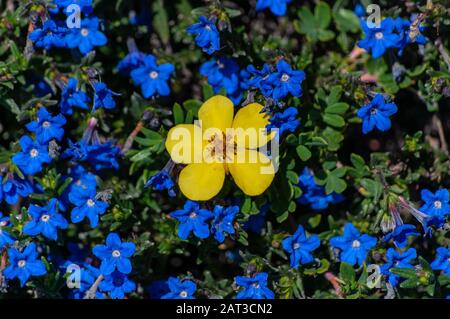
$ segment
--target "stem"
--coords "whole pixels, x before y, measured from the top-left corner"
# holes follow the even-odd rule
[[[443,127],[442,122],[437,114],[434,114],[433,116],[433,120],[435,123],[438,131],[441,147],[442,151],[446,152],[448,151],[448,147],[447,144]]]
[[[446,49],[443,44],[442,39],[439,37],[438,37],[435,42],[435,44],[445,63],[447,64],[448,70],[450,73],[450,57]]]
[[[144,126],[146,120],[150,119],[152,115],[152,113],[148,111],[145,111],[143,115],[141,120],[139,120],[137,124],[133,130],[128,137],[125,143],[122,148],[121,153],[123,155],[127,153],[131,148],[134,140],[137,135],[141,130]]]
[[[326,272],[324,276],[332,285],[335,291],[336,295],[340,297],[340,298],[344,298],[344,295],[340,286],[338,278],[331,272]]]
[[[84,299],[95,299],[95,297],[98,287],[100,283],[103,279],[104,278],[102,274],[100,275],[99,275],[97,279],[96,279],[94,283],[89,289],[86,293],[84,297]]]

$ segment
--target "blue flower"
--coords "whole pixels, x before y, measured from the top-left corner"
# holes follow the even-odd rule
[[[256,10],[259,11],[269,8],[274,15],[279,16],[283,16],[286,14],[287,6],[292,0],[258,0],[256,6]]]
[[[272,85],[268,81],[269,77],[272,72],[270,66],[265,62],[262,69],[258,70],[252,65],[247,66],[247,72],[249,73],[249,77],[246,83],[248,87],[254,87],[259,89],[266,98],[271,97],[272,95],[273,89]]]
[[[86,160],[87,160],[88,154],[88,145],[85,141],[81,140],[77,142],[72,142],[69,138],[68,143],[68,148],[61,154],[61,158],[66,159],[66,158],[70,158],[75,162],[80,162]]]
[[[127,275],[124,274],[118,271],[115,271],[109,275],[106,275],[99,285],[99,289],[104,292],[109,292],[112,299],[123,299],[127,293],[133,292],[136,288],[136,284],[132,281],[128,279]]]
[[[65,37],[69,29],[63,27],[57,26],[55,22],[49,19],[43,23],[42,28],[37,28],[32,32],[30,33],[29,38],[34,44],[38,48],[42,48],[48,50],[54,47],[62,48],[66,46]]]
[[[162,96],[168,96],[170,93],[170,89],[168,83],[171,75],[174,71],[174,65],[169,63],[163,64],[158,65],[155,56],[150,54],[145,57],[142,65],[131,71],[131,77],[136,85],[138,85],[141,87],[142,93],[145,98],[149,98],[154,96],[158,94]]]
[[[47,271],[43,262],[37,259],[38,258],[38,254],[36,250],[36,246],[34,243],[30,243],[22,252],[19,251],[15,248],[11,248],[8,250],[9,262],[9,266],[4,269],[3,273],[7,279],[11,279],[18,278],[20,282],[22,288],[31,276],[41,276],[47,273]]]
[[[279,112],[275,114],[269,119],[269,123],[266,127],[267,130],[278,129],[279,131],[277,137],[281,137],[284,132],[289,132],[293,133],[297,129],[300,124],[300,120],[297,118],[298,110],[294,107],[290,107],[283,111],[284,112]]]
[[[24,174],[28,175],[32,175],[41,172],[44,164],[51,163],[52,159],[48,153],[48,148],[46,145],[42,145],[33,140],[27,135],[21,137],[19,142],[22,149],[22,151],[14,155],[12,158],[13,163],[17,165]]]
[[[26,125],[26,128],[31,132],[35,133],[37,142],[43,145],[48,143],[50,140],[55,139],[61,141],[64,135],[64,129],[61,127],[66,124],[66,120],[64,116],[60,114],[53,117],[46,109],[47,108],[43,107],[38,110],[37,115],[37,120],[31,122]]]
[[[385,52],[388,48],[394,48],[398,47],[401,37],[393,32],[395,25],[393,18],[387,18],[382,20],[379,27],[374,26],[372,27],[368,25],[368,21],[361,20],[361,26],[365,35],[365,38],[357,43],[359,47],[364,49],[368,52],[370,52],[374,59],[381,57]]]
[[[397,106],[393,103],[386,103],[384,98],[382,94],[377,94],[372,101],[357,111],[357,116],[363,120],[363,124],[362,129],[363,133],[366,134],[374,129],[374,127],[378,128],[381,131],[386,131],[390,129],[391,125],[391,120],[388,118],[397,112]]]
[[[309,168],[305,167],[302,173],[299,177],[299,185],[302,190],[302,195],[298,200],[299,204],[308,205],[314,210],[319,211],[323,210],[327,208],[329,204],[334,203],[338,203],[344,200],[343,195],[335,193],[327,194],[325,192],[325,187],[315,184],[314,176]]]
[[[0,212],[0,250],[1,250],[7,245],[13,244],[15,240],[4,228],[8,226],[10,220],[8,216],[3,217],[3,213]]]
[[[402,55],[405,48],[408,44],[416,43],[422,45],[427,44],[427,38],[419,32],[423,32],[425,28],[423,26],[419,26],[417,29],[418,34],[411,38],[411,22],[405,19],[399,17],[395,19],[395,27],[397,31],[400,35],[399,46],[399,55]]]
[[[78,48],[83,55],[85,55],[91,51],[97,46],[102,46],[107,43],[107,39],[105,35],[99,30],[99,20],[95,17],[90,18],[86,18],[82,19],[81,24],[81,28],[74,28],[69,30],[71,31],[66,37],[66,43],[69,48]]]
[[[320,246],[320,240],[318,236],[314,235],[307,237],[303,228],[300,224],[298,228],[294,235],[286,238],[282,241],[282,248],[290,254],[290,268],[296,268],[300,265],[311,263],[314,259],[311,253]]]
[[[386,242],[390,241],[391,239],[393,240],[396,247],[401,248],[405,248],[408,244],[408,238],[411,237],[415,237],[420,235],[417,231],[415,226],[410,224],[403,224],[395,226],[395,227],[392,231],[384,236],[383,241]]]
[[[204,16],[199,16],[199,22],[188,27],[187,30],[188,33],[197,35],[195,39],[196,44],[201,48],[202,48],[204,52],[208,54],[212,54],[220,49],[220,37],[219,32],[215,24],[215,19],[213,18],[209,19]]]
[[[21,179],[16,176],[7,178],[4,182],[0,175],[0,184],[3,195],[6,202],[11,205],[15,205],[21,196],[23,199],[33,192],[33,187],[30,181],[25,179]]]
[[[426,189],[421,191],[421,199],[426,202],[419,210],[431,216],[440,216],[442,217],[450,214],[449,193],[447,189],[440,189],[434,194],[430,191]]]
[[[393,268],[398,268],[403,269],[412,268],[414,267],[410,264],[417,256],[416,250],[414,248],[410,248],[402,253],[397,252],[394,248],[389,248],[386,254],[387,260],[386,264],[381,265],[380,269],[382,274],[388,276],[388,280],[390,284],[395,288],[401,279],[390,271]]]
[[[233,223],[235,218],[239,211],[239,206],[232,206],[224,208],[224,206],[216,205],[213,211],[214,217],[211,230],[214,234],[214,238],[221,243],[225,240],[225,234],[235,234],[235,231]]]
[[[156,280],[151,283],[146,289],[147,290],[149,295],[150,295],[150,299],[161,299],[162,296],[170,292],[167,282],[168,281],[160,280]]]
[[[359,3],[357,5],[356,3],[354,10],[353,10],[355,15],[360,18],[365,17],[366,15],[366,10],[364,6]]]
[[[194,282],[189,280],[185,280],[181,281],[180,279],[174,277],[170,277],[167,282],[170,292],[162,296],[161,299],[195,299],[194,295],[197,288],[197,286]]]
[[[58,7],[58,9],[61,8],[63,9],[64,13],[68,14],[67,7],[68,7],[73,4],[80,6],[82,12],[89,14],[93,12],[92,4],[92,0],[54,0],[54,2]]]
[[[261,272],[252,277],[237,276],[235,279],[236,284],[244,288],[244,289],[237,294],[236,299],[274,299],[275,295],[273,291],[268,288],[267,285],[268,274],[265,272]]]
[[[444,271],[445,275],[450,276],[450,249],[444,247],[440,247],[435,251],[437,252],[436,259],[430,264],[433,270],[442,270]]]
[[[285,60],[281,60],[276,64],[277,70],[269,76],[268,81],[273,88],[272,96],[274,100],[280,100],[286,97],[289,93],[296,97],[300,97],[303,93],[301,86],[302,81],[305,79],[305,73],[302,71],[293,70],[289,64]]]
[[[25,225],[23,229],[24,233],[31,236],[35,236],[41,234],[49,239],[57,240],[57,228],[63,229],[67,229],[68,223],[66,219],[62,215],[58,213],[57,204],[57,200],[54,198],[52,198],[47,205],[42,207],[35,205],[30,205],[28,211],[32,218],[32,220]]]
[[[116,96],[121,95],[112,91],[107,87],[105,83],[99,82],[98,82],[94,84],[94,88],[95,92],[94,99],[93,112],[97,109],[102,107],[106,109],[111,109],[115,108],[116,104],[112,96]]]
[[[240,80],[240,71],[239,66],[234,59],[222,56],[215,60],[211,60],[203,63],[200,68],[200,75],[207,77],[208,82],[213,88],[214,93],[218,94],[223,89],[225,89],[227,96],[232,100],[234,104],[238,104],[242,96]]]
[[[103,275],[108,275],[113,273],[116,269],[120,272],[124,274],[128,274],[132,271],[132,266],[129,258],[135,253],[136,247],[134,243],[128,242],[124,242],[122,243],[119,237],[116,233],[109,233],[106,239],[106,245],[96,245],[93,249],[94,255],[101,259],[101,263],[100,270]]]
[[[171,217],[176,219],[180,222],[178,228],[178,235],[181,239],[186,240],[192,231],[197,238],[207,238],[210,233],[208,224],[205,222],[213,217],[213,213],[206,209],[200,209],[200,205],[196,202],[187,199],[183,209],[175,211],[170,214]]]
[[[82,192],[88,189],[95,191],[97,184],[95,175],[89,172],[81,165],[77,165],[71,169],[70,178],[72,178],[72,182],[69,185],[64,191],[60,198],[59,205],[60,210],[65,211],[68,209],[69,203],[69,197],[71,193],[76,192]]]
[[[119,169],[119,164],[117,158],[121,150],[111,142],[109,142],[98,144],[88,145],[87,148],[88,153],[87,154],[87,160],[92,167],[93,167],[95,171],[99,171],[105,169]]]
[[[270,206],[266,204],[261,207],[261,208],[259,213],[255,215],[251,215],[247,222],[244,225],[244,230],[248,230],[254,232],[252,233],[261,234],[262,229],[265,225],[266,215],[268,211]]]
[[[83,264],[83,267],[80,267],[80,284],[79,288],[71,289],[70,293],[71,299],[82,299],[86,296],[86,292],[92,287],[96,280],[101,274],[99,269],[88,264]],[[104,295],[98,288],[95,294],[95,299],[103,299]]]
[[[364,262],[368,253],[377,243],[377,239],[373,237],[366,234],[361,235],[359,231],[350,223],[347,223],[344,227],[344,231],[343,236],[337,236],[330,239],[330,244],[334,247],[340,249],[340,260],[349,264],[353,266],[357,263],[360,267]]]
[[[93,228],[97,227],[99,219],[99,215],[104,214],[106,210],[109,206],[109,204],[98,199],[97,200],[97,196],[96,190],[91,188],[92,189],[77,189],[69,194],[69,198],[70,202],[76,206],[72,209],[71,214],[71,219],[73,223],[78,223],[82,221],[86,217],[89,219],[91,227]]]
[[[117,66],[118,70],[122,75],[129,76],[132,71],[142,66],[144,61],[145,55],[144,53],[137,51],[133,51],[128,54],[119,62]]]
[[[431,236],[433,228],[437,229],[442,228],[445,224],[445,220],[444,216],[437,215],[435,216],[428,215],[417,209],[410,203],[401,196],[399,196],[399,206],[403,208],[411,214],[417,221],[421,223],[425,235]]]
[[[170,197],[175,197],[176,195],[174,188],[175,185],[170,174],[167,170],[164,169],[149,178],[146,183],[144,187],[145,188],[152,186],[153,189],[159,191],[167,190]]]
[[[60,104],[61,113],[71,115],[73,112],[72,107],[76,107],[88,110],[88,104],[90,101],[90,99],[85,92],[78,89],[77,86],[78,81],[74,78],[70,78],[67,84],[64,88],[62,92]]]

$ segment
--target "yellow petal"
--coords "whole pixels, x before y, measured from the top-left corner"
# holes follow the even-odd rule
[[[223,132],[225,132],[226,128],[230,128],[233,120],[234,112],[234,107],[232,101],[226,97],[218,95],[207,100],[200,108],[198,112],[199,120],[203,121],[202,122],[202,129],[205,130],[211,128],[219,129]]]
[[[225,170],[223,164],[209,164],[198,163],[194,164],[190,164],[183,169],[180,174],[178,183],[181,191],[188,199],[199,201],[205,201],[210,199],[219,193],[223,185],[225,177]]]
[[[228,163],[228,168],[235,182],[244,193],[250,196],[256,196],[262,194],[270,185],[274,177],[275,171],[273,164],[269,158],[260,152],[253,150],[238,150],[238,151],[233,163]]]
[[[234,119],[232,126],[234,130],[235,136],[234,138],[239,148],[256,148],[265,145],[273,136],[267,136],[265,128],[269,121],[269,116],[265,112],[261,112],[263,108],[262,104],[255,103],[251,103],[238,111]]]
[[[202,131],[200,127],[192,124],[180,124],[170,129],[165,142],[165,146],[171,157],[174,162],[179,163],[188,164],[201,161],[203,146],[204,142],[202,140]]]

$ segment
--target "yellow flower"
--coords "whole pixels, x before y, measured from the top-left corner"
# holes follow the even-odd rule
[[[200,108],[198,113],[199,121],[193,124],[181,124],[174,127],[169,131],[165,144],[166,148],[174,162],[188,165],[180,172],[178,183],[181,191],[190,200],[208,200],[218,194],[223,186],[226,174],[230,173],[238,187],[246,194],[250,196],[260,195],[269,187],[274,177],[275,169],[271,160],[256,149],[265,145],[272,139],[273,135],[266,135],[265,127],[269,122],[269,117],[262,111],[263,106],[257,103],[250,104],[240,109],[234,118],[234,107],[231,100],[223,96],[214,96],[205,102]]]

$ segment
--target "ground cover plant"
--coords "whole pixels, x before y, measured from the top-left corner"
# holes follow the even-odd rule
[[[154,299],[229,298],[247,299],[364,298],[446,298],[450,295],[449,204],[450,172],[450,0],[380,1],[247,0],[243,1],[157,0],[3,0],[0,5],[0,298]],[[215,129],[202,143],[180,149],[178,132],[207,134],[208,129]],[[243,139],[229,128],[256,130],[259,140]]]

